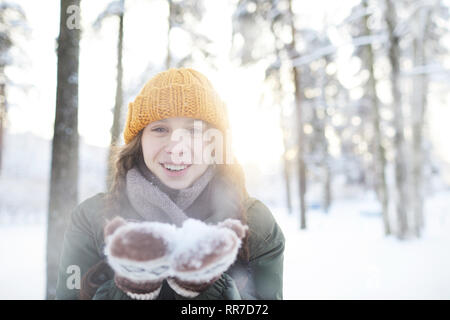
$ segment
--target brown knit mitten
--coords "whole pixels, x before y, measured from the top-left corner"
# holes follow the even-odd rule
[[[114,276],[114,273],[105,260],[102,260],[96,264],[89,269],[83,276],[81,280],[80,295],[80,300],[91,300],[94,296],[98,288],[106,281]]]
[[[167,279],[168,283],[173,290],[184,297],[195,297],[215,282],[229,267],[236,259],[241,243],[242,238],[245,236],[248,227],[243,225],[239,220],[228,219],[217,225],[208,225],[198,220],[188,219],[178,231],[176,245],[171,256],[171,267],[173,276]]]
[[[115,284],[131,298],[144,300],[155,299],[159,294],[163,280],[170,274],[170,253],[172,250],[172,241],[176,228],[168,224],[153,222],[140,222],[142,223],[127,222],[121,218],[115,218],[105,226],[105,238],[106,242],[105,253],[109,264],[115,272]]]

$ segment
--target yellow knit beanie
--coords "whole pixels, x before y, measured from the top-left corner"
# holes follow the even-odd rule
[[[218,129],[224,132],[229,127],[226,107],[224,103],[220,98],[210,82],[204,75],[190,68],[172,68],[164,72],[159,73],[147,82],[133,102],[129,103],[126,123],[124,131],[124,138],[126,145],[136,136],[139,131],[146,127],[149,123],[160,120],[173,117],[186,117],[198,119],[208,122]]]

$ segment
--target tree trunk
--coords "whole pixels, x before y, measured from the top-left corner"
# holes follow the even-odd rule
[[[290,161],[287,157],[288,145],[287,137],[286,136],[286,132],[284,128],[282,118],[283,120],[283,109],[280,103],[280,122],[282,130],[283,138],[283,145],[284,149],[283,156],[283,172],[285,185],[286,199],[286,203],[289,215],[290,214],[292,214],[292,207],[291,190],[290,165]]]
[[[393,100],[395,133],[394,144],[396,150],[395,165],[396,199],[396,206],[398,229],[398,238],[403,239],[406,237],[408,230],[407,206],[406,177],[407,170],[406,165],[404,129],[404,125],[401,94],[400,87],[400,76],[399,61],[400,57],[399,38],[395,33],[395,29],[397,21],[395,6],[392,0],[386,0],[386,20],[388,28],[389,38],[389,59],[391,67],[391,87]]]
[[[292,214],[292,205],[291,192],[290,161],[287,156],[288,154],[288,139],[286,135],[286,132],[284,123],[283,108],[281,100],[282,100],[280,96],[282,91],[281,80],[279,77],[277,80],[277,90],[278,94],[275,94],[278,98],[277,104],[280,110],[280,126],[282,130],[283,142],[283,156],[282,154],[283,162],[283,175],[285,184],[286,200],[286,205],[289,214]],[[278,49],[276,54],[279,54]]]
[[[328,116],[326,110],[328,106],[326,95],[327,77],[328,77],[325,71],[326,66],[322,70],[319,81],[319,85],[321,90],[321,94],[319,98],[319,102],[314,113],[315,117],[314,119],[320,147],[320,151],[321,161],[320,165],[323,173],[322,176],[323,177],[322,206],[324,212],[328,213],[331,203],[332,199],[331,188],[331,172],[329,162],[330,157],[328,149],[328,142],[325,131],[326,130],[327,118]],[[323,119],[319,115],[320,108],[322,108],[323,114]],[[325,56],[326,65],[330,64],[329,63],[329,58]]]
[[[324,161],[323,166],[325,172],[324,191],[323,207],[325,212],[328,213],[331,205],[332,200],[332,196],[331,181],[332,180],[330,167],[328,161],[329,155],[328,157],[328,153],[325,157]]]
[[[330,166],[330,157],[328,149],[328,141],[325,132],[325,126],[327,114],[325,111],[325,117],[321,126],[321,134],[320,132],[322,143],[321,141],[322,151],[322,162],[321,166],[324,173],[323,192],[323,202],[322,207],[323,205],[324,212],[328,213],[331,205],[332,197],[331,182],[332,178]],[[324,87],[322,92],[326,91]],[[326,102],[324,101],[324,102],[326,106]]]
[[[298,151],[297,156],[299,172],[299,186],[300,208],[300,229],[306,229],[306,205],[305,201],[306,189],[306,165],[304,159],[304,144],[303,117],[302,113],[301,102],[300,73],[297,67],[294,67],[295,94],[296,106],[296,111],[298,124],[297,128],[298,136]]]
[[[173,26],[172,17],[173,19],[174,11],[173,13],[174,7],[172,1],[173,0],[168,0],[169,12],[168,22],[167,39],[167,48],[166,65],[166,69],[169,69],[172,65],[172,60],[170,46],[170,34],[172,30]]]
[[[373,48],[371,44],[367,44],[368,61],[367,61],[369,72],[369,78],[367,83],[369,95],[371,100],[374,135],[373,138],[374,155],[375,183],[375,190],[382,207],[382,217],[385,236],[391,234],[391,229],[389,221],[389,213],[388,205],[389,201],[386,177],[386,163],[385,150],[382,144],[381,133],[379,103],[376,86],[376,82],[374,69],[375,61]],[[368,26],[368,16],[364,15],[364,21],[365,35],[370,36],[372,32]],[[363,6],[367,9],[367,0],[363,1]]]
[[[0,176],[1,174],[3,165],[4,147],[4,138],[6,122],[6,116],[7,112],[6,107],[6,83],[5,66],[1,64],[0,69]]]
[[[413,137],[413,167],[412,172],[413,178],[412,191],[412,195],[414,223],[414,231],[417,237],[420,237],[424,224],[423,204],[425,199],[423,181],[424,183],[423,171],[424,161],[423,138],[423,125],[425,120],[428,86],[428,79],[426,75],[422,73],[414,76],[413,81],[412,105],[414,109],[412,113],[413,123],[412,127]],[[419,67],[427,64],[425,50],[426,42],[425,37],[427,33],[431,12],[430,8],[423,8],[419,13],[419,18],[417,22],[419,24],[419,32],[413,42],[413,51],[414,66]]]
[[[122,63],[123,49],[123,36],[124,14],[124,9],[119,16],[119,30],[118,34],[117,57],[117,71],[116,90],[115,105],[113,111],[113,124],[111,130],[111,138],[108,161],[108,166],[107,185],[109,190],[111,185],[114,172],[113,164],[114,148],[119,144],[120,136],[122,129],[122,125],[121,127],[122,119],[123,93],[123,67]],[[121,7],[124,8],[124,0],[121,0]]]
[[[79,160],[78,111],[78,78],[80,30],[76,28],[70,29],[67,24],[70,15],[67,11],[68,6],[74,5],[79,8],[80,0],[61,0],[60,25],[60,32],[58,40],[57,90],[56,105],[52,151],[50,187],[47,240],[47,286],[46,295],[47,299],[53,299],[55,295],[59,261],[66,225],[72,211],[78,202],[78,164]]]
[[[280,124],[280,128],[282,129],[283,143],[283,175],[285,184],[286,200],[286,205],[289,214],[293,214],[291,193],[290,161],[287,157],[288,149],[288,139],[286,135],[284,120],[282,98],[282,92],[283,90],[281,80],[281,64],[278,70],[278,77],[276,80],[276,95],[277,103],[275,103],[279,106]],[[281,52],[277,45],[280,40],[275,30],[274,26],[275,20],[271,19],[271,31],[275,39],[275,52],[277,57],[277,61],[282,61]]]
[[[297,119],[298,149],[297,157],[299,173],[299,187],[300,209],[300,229],[306,229],[306,205],[305,201],[306,187],[306,165],[304,159],[304,141],[303,120],[301,100],[300,71],[299,67],[293,66],[293,71],[295,92],[296,115]],[[294,54],[296,52],[296,30],[294,22],[294,14],[292,8],[292,0],[289,0],[289,5],[290,23],[292,39],[291,48],[292,52],[290,56],[293,61],[296,58]]]

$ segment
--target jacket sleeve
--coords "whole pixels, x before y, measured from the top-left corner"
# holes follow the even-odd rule
[[[98,233],[103,230],[96,230],[94,226],[98,224],[92,223],[93,217],[87,215],[92,214],[92,210],[85,210],[85,207],[95,208],[95,203],[87,200],[90,204],[82,203],[72,212],[70,220],[65,232],[62,252],[59,265],[57,286],[56,293],[56,299],[80,299],[80,293],[81,279],[89,269],[99,263],[103,258],[100,254],[102,245],[98,240]],[[111,291],[118,291],[118,287],[112,286]],[[112,292],[111,295],[116,295]]]
[[[281,229],[278,225],[269,209],[260,201],[256,200],[247,211],[247,216],[249,228],[249,262],[247,267],[249,276],[244,289],[240,291],[243,299],[256,299],[277,300],[283,298],[283,260],[285,244],[285,239]]]

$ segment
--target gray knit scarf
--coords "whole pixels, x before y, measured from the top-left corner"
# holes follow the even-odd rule
[[[141,217],[147,221],[156,221],[170,223],[180,226],[189,217],[185,214],[185,210],[192,205],[215,175],[216,171],[215,166],[209,166],[205,173],[194,182],[190,187],[179,190],[172,189],[163,184],[147,167],[142,158],[138,165],[127,171],[126,180],[126,189],[128,198],[132,206]]]

